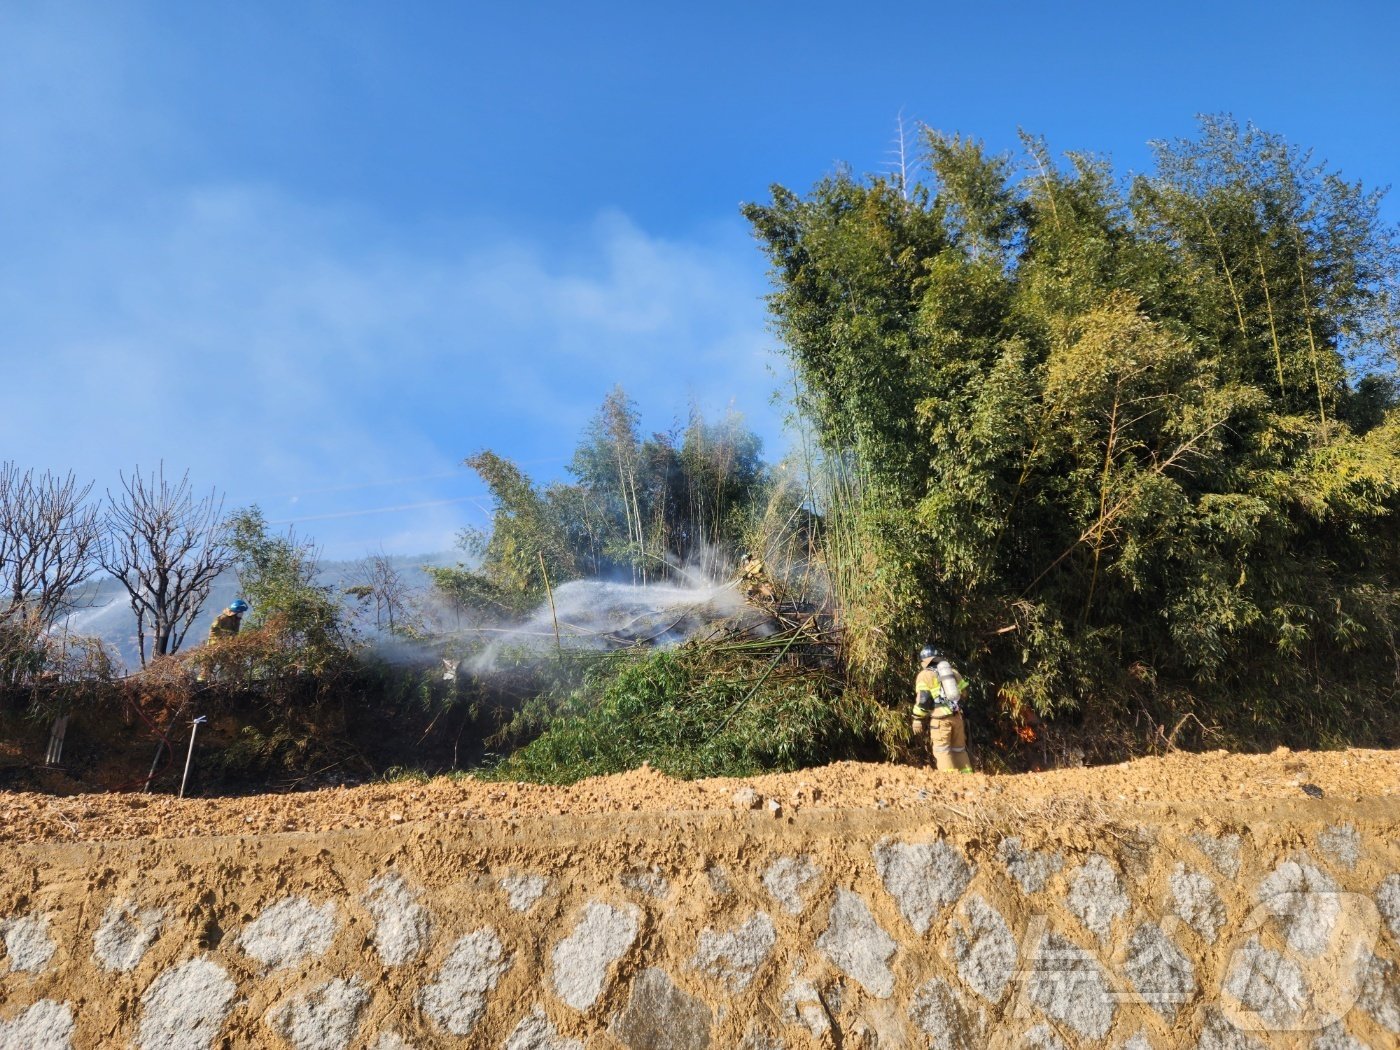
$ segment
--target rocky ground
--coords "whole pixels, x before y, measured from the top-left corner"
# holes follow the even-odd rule
[[[1115,765],[1002,776],[943,774],[927,769],[872,763],[840,763],[817,769],[738,780],[678,781],[646,768],[565,787],[487,783],[465,778],[375,784],[283,794],[182,800],[166,795],[134,792],[66,795],[0,792],[0,842],[83,841],[350,830],[392,826],[426,820],[508,822],[535,816],[562,817],[616,813],[697,813],[753,806],[783,819],[803,810],[915,810],[934,806],[969,819],[995,815],[1000,823],[1051,806],[1115,806],[1125,803],[1189,804],[1275,801],[1284,804],[1318,798],[1342,801],[1390,797],[1400,806],[1400,752],[1355,749],[1324,752],[1294,752],[1282,749],[1264,755],[1178,753]]]

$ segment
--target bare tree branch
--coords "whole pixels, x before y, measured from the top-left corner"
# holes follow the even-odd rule
[[[389,557],[383,551],[369,556],[357,566],[353,579],[355,584],[347,592],[367,603],[373,602],[375,628],[392,632],[401,631],[421,629],[421,620],[412,606],[412,589]]]
[[[162,464],[147,480],[138,468],[129,479],[121,474],[121,492],[115,496],[108,490],[109,507],[100,556],[103,567],[124,585],[137,621],[138,644],[142,665],[146,664],[148,625],[152,656],[176,652],[207,599],[214,579],[231,563],[232,555],[224,534],[222,515],[223,499],[214,492],[196,501],[186,472],[173,487],[165,478]]]
[[[48,472],[38,476],[31,470],[21,473],[15,463],[0,463],[0,625],[26,618],[45,631],[72,606],[74,590],[95,571],[99,528],[97,507],[83,505],[93,485],[79,485],[71,472],[61,478]]]

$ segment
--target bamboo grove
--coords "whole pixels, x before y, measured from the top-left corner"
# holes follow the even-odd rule
[[[1156,144],[1153,171],[1121,178],[1104,159],[1076,152],[1061,160],[1028,135],[1021,157],[991,155],[979,142],[926,129],[922,171],[863,179],[841,171],[800,195],[780,186],[743,210],[772,264],[771,312],[799,384],[799,407],[818,437],[821,510],[855,678],[877,692],[899,693],[918,645],[933,639],[961,656],[983,682],[988,703],[1083,719],[1087,726],[1137,726],[1198,743],[1395,739],[1400,601],[1400,420],[1396,381],[1397,236],[1380,219],[1380,194],[1348,181],[1282,138],[1225,118],[1203,118],[1195,138]]]

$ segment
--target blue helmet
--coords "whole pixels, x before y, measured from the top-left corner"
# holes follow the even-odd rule
[[[229,610],[241,615],[247,612],[249,608],[248,603],[241,598],[236,598],[229,606]]]

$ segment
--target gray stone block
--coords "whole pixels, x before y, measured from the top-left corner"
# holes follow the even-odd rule
[[[1341,912],[1337,882],[1303,858],[1282,862],[1256,888],[1256,899],[1277,918],[1290,948],[1308,957],[1317,957],[1325,951],[1331,939]]]
[[[1197,1050],[1266,1050],[1264,1044],[1240,1031],[1214,1005],[1207,1005],[1203,1011],[1204,1015],[1200,1037],[1197,1044]]]
[[[1361,976],[1357,1006],[1366,1012],[1383,1028],[1391,1033],[1400,1034],[1400,976],[1395,965],[1372,954]]]
[[[1065,1043],[1048,1024],[1041,1023],[1026,1031],[1021,1038],[1020,1045],[1024,1050],[1069,1050]]]
[[[955,928],[949,943],[949,955],[961,980],[981,996],[994,1003],[1000,1001],[1017,969],[1018,946],[1007,923],[1000,913],[979,896],[972,896],[960,908],[965,924]]]
[[[290,999],[268,1013],[267,1021],[270,1027],[299,1050],[345,1050],[359,1026],[359,1013],[370,997],[359,978],[346,979],[336,978],[321,985],[304,995]]]
[[[1116,1002],[1109,989],[1106,978],[1092,953],[1082,950],[1059,934],[1049,933],[1041,941],[1034,953],[1026,986],[1027,996],[1050,1017],[1066,1024],[1080,1035],[1095,1040],[1103,1038],[1111,1027],[1116,1010]]]
[[[805,1028],[815,1037],[820,1037],[831,1030],[831,1021],[828,1007],[820,990],[812,979],[802,974],[800,962],[794,969],[780,1002],[780,1016],[785,1020],[795,1022]]]
[[[164,910],[157,908],[139,909],[130,901],[110,903],[99,928],[94,935],[94,958],[103,969],[114,972],[129,972],[137,966],[158,936],[164,920]]]
[[[787,1050],[786,1043],[778,1036],[751,1022],[737,1050]]]
[[[1353,870],[1361,854],[1361,840],[1356,828],[1348,823],[1328,827],[1318,835],[1318,847],[1346,868]]]
[[[670,882],[656,867],[651,868],[635,868],[622,872],[619,876],[619,882],[624,888],[659,899],[665,897],[670,889]]]
[[[402,965],[416,958],[427,945],[431,930],[431,921],[427,909],[417,902],[418,893],[410,889],[404,879],[396,873],[389,873],[371,881],[360,901],[376,922],[372,938],[383,962],[390,966]]]
[[[57,946],[49,934],[49,919],[47,915],[32,915],[0,922],[0,939],[3,943],[10,968],[16,971],[34,973],[42,971],[54,954]]]
[[[776,931],[770,917],[760,911],[744,923],[730,930],[721,932],[706,927],[700,934],[696,953],[689,963],[692,967],[719,979],[732,991],[741,991],[746,988],[771,952],[776,942]]]
[[[518,1023],[501,1046],[501,1050],[583,1050],[583,1044],[577,1040],[564,1038],[560,1036],[542,1009],[537,1004],[531,1012]]]
[[[329,901],[318,907],[303,897],[286,897],[270,905],[239,934],[238,943],[245,953],[272,969],[294,966],[309,957],[321,955],[329,949],[338,927],[336,903]]]
[[[470,1034],[485,1011],[488,996],[500,979],[510,968],[512,961],[506,954],[499,937],[493,928],[485,927],[459,938],[432,982],[420,992],[418,1001],[422,1010],[441,1029],[452,1035],[463,1036]]]
[[[1069,878],[1070,886],[1066,904],[1082,923],[1102,941],[1107,938],[1113,922],[1127,913],[1130,903],[1115,872],[1106,858],[1099,854],[1092,854],[1084,864],[1071,873]]]
[[[615,1019],[610,1030],[613,1038],[633,1050],[705,1050],[711,1043],[712,1012],[704,1003],[680,990],[662,969],[648,968],[640,973],[632,985],[627,1006]]]
[[[1237,877],[1240,869],[1240,859],[1242,840],[1240,835],[1232,833],[1217,838],[1203,832],[1199,832],[1190,836],[1190,840],[1201,852],[1207,856],[1221,873],[1231,878]]]
[[[1378,909],[1385,919],[1392,938],[1400,944],[1400,873],[1388,875],[1379,885],[1374,897]]]
[[[1368,1045],[1348,1034],[1339,1022],[1332,1025],[1316,1036],[1310,1045],[1310,1050],[1372,1050]]]
[[[506,894],[509,907],[516,911],[528,911],[547,890],[550,880],[545,876],[537,874],[527,874],[513,873],[500,878],[499,885]]]
[[[1043,890],[1049,877],[1063,868],[1064,862],[1062,855],[1056,852],[1041,852],[1023,848],[1019,836],[1004,838],[997,846],[998,856],[1007,870],[1016,880],[1022,891],[1028,894]]]
[[[163,972],[155,979],[142,997],[142,1016],[136,1040],[139,1050],[208,1050],[220,1032],[238,991],[235,983],[221,967],[207,958],[201,957],[185,962]]]
[[[1301,968],[1292,959],[1261,944],[1258,938],[1251,938],[1233,953],[1222,989],[1272,1029],[1286,1029],[1296,1025],[1311,1007],[1311,997]]]
[[[954,990],[943,979],[933,979],[921,986],[912,997],[910,1008],[910,1019],[919,1031],[928,1036],[930,1050],[978,1050],[984,1045],[981,1018],[966,1006]]]
[[[803,889],[818,877],[819,871],[809,857],[780,857],[766,869],[762,879],[764,886],[787,912],[797,915],[805,908]]]
[[[1169,884],[1173,897],[1173,911],[1209,944],[1214,943],[1220,929],[1225,923],[1227,918],[1225,905],[1219,896],[1212,881],[1205,875],[1191,871],[1182,863],[1178,863],[1169,878]]]
[[[730,894],[732,890],[727,870],[722,865],[712,865],[706,869],[705,874],[712,892],[721,896]]]
[[[973,873],[963,856],[940,839],[931,843],[914,843],[881,842],[873,851],[876,868],[886,889],[895,900],[902,914],[919,935],[925,934],[939,909],[956,901],[967,888]]]
[[[556,946],[552,954],[554,990],[560,999],[576,1010],[584,1010],[592,1006],[602,992],[610,966],[630,948],[638,936],[640,911],[632,905],[617,906],[595,901],[585,905],[579,921],[570,935]]]
[[[0,1021],[0,1050],[70,1050],[74,1024],[72,1009],[69,1004],[41,999],[9,1021]]]
[[[894,991],[894,976],[888,965],[896,949],[896,942],[879,926],[863,898],[843,888],[838,888],[830,913],[827,929],[817,940],[817,947],[836,967],[856,980],[872,995],[881,998],[888,998]]]
[[[1132,984],[1140,998],[1168,1020],[1173,1019],[1182,1005],[1189,1001],[1197,990],[1193,964],[1156,924],[1144,923],[1133,932],[1127,945],[1122,968],[1124,974]]]

